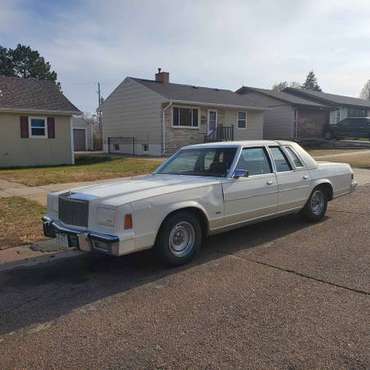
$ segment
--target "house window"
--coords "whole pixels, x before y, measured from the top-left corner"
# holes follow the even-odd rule
[[[47,129],[46,120],[45,118],[35,117],[30,117],[29,120],[29,127],[30,135],[28,135],[32,138],[46,138],[47,136]]]
[[[348,108],[348,117],[366,117],[367,115],[367,109],[357,108]]]
[[[337,124],[340,120],[340,112],[339,108],[336,112],[336,122]]]
[[[173,110],[173,126],[176,127],[190,127],[197,128],[198,126],[198,113],[199,113],[197,108],[186,108],[174,107]]]
[[[246,128],[247,126],[247,112],[238,112],[238,118],[237,127],[240,128]]]

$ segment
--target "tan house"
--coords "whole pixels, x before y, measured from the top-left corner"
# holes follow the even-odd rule
[[[16,167],[70,164],[74,164],[72,126],[71,119],[72,115],[81,113],[62,93],[53,81],[0,76],[0,167]]]
[[[320,138],[324,137],[329,125],[329,116],[332,109],[330,106],[300,96],[296,96],[287,92],[243,86],[236,92],[246,96],[255,103],[266,108],[264,119],[264,139],[291,139]]]
[[[168,155],[185,145],[210,141],[258,139],[263,138],[263,114],[264,108],[252,102],[247,96],[241,95],[229,90],[171,83],[168,72],[163,72],[159,69],[154,80],[150,80],[128,77],[115,89],[102,105],[104,151],[120,153],[160,155]]]

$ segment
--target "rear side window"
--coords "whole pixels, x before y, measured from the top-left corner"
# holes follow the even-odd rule
[[[293,170],[286,156],[283,152],[280,147],[270,147],[271,153],[272,151],[272,155],[276,168],[277,172],[282,172],[289,171]]]
[[[265,149],[260,147],[261,148],[246,148],[242,151],[237,167],[239,169],[243,169],[248,171],[249,176],[256,175],[271,173],[272,169],[268,158]]]
[[[285,150],[287,151],[289,156],[290,156],[294,163],[297,168],[301,167],[305,167],[304,166],[302,162],[293,149],[289,146],[284,146]]]

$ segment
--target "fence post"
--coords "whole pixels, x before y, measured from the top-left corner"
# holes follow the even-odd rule
[[[135,138],[133,135],[132,139],[133,151],[133,156],[135,156]]]

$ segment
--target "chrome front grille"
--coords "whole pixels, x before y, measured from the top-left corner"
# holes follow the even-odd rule
[[[89,201],[84,199],[77,199],[72,196],[75,194],[69,192],[60,195],[58,204],[59,204],[58,210],[59,216],[59,220],[66,224],[71,225],[84,227],[88,226]]]

